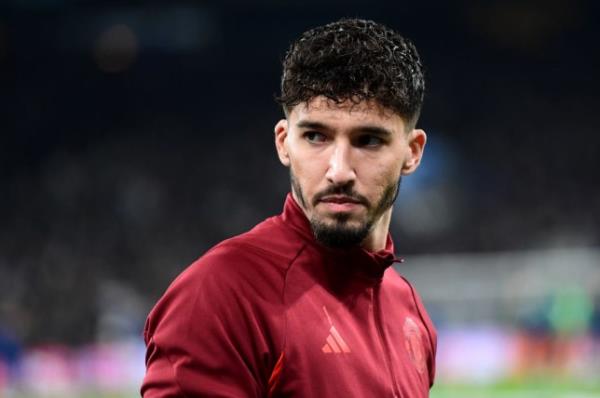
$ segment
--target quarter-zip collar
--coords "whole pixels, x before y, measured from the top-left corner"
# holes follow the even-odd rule
[[[386,269],[395,262],[402,262],[403,260],[396,257],[394,253],[394,245],[390,234],[388,233],[386,241],[386,245],[384,249],[376,252],[369,251],[359,246],[346,249],[336,249],[327,247],[316,241],[310,223],[301,207],[297,203],[290,192],[286,198],[282,215],[282,221],[293,228],[307,243],[318,246],[319,250],[324,256],[336,260],[327,263],[334,264],[343,264],[347,271],[348,268],[355,270],[357,274],[368,279],[376,281],[380,281]]]

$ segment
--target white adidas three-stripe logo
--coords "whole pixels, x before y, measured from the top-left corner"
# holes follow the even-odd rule
[[[323,353],[337,353],[335,354],[344,353],[350,353],[351,351],[350,349],[343,339],[336,330],[334,326],[331,326],[330,333],[327,338],[325,344],[322,348]]]
[[[323,345],[322,350],[324,353],[328,354],[335,353],[333,354],[349,353],[351,352],[350,348],[341,336],[333,324],[325,306],[323,306],[323,310],[330,324],[329,334],[326,339],[326,343]]]

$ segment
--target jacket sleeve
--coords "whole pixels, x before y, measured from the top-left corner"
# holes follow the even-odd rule
[[[227,267],[220,267],[216,264],[206,264],[211,258],[199,260],[175,280],[150,314],[146,322],[144,337],[147,346],[146,361],[147,371],[140,391],[144,398],[189,397],[258,397],[266,395],[267,381],[273,366],[273,345],[265,331],[265,316],[257,306],[261,299],[247,300],[254,293],[249,291],[245,282],[240,282],[236,273],[227,272]]]

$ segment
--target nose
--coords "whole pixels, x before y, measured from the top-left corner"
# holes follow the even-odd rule
[[[334,185],[345,185],[355,181],[356,175],[352,162],[351,155],[351,146],[347,143],[337,143],[333,147],[329,162],[328,169],[326,175],[327,180]]]

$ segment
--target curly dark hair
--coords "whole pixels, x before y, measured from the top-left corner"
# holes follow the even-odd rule
[[[275,99],[283,106],[286,115],[297,104],[309,101],[317,96],[324,96],[338,103],[349,101],[356,103],[366,100],[374,100],[385,108],[390,109],[399,114],[412,129],[416,124],[423,101],[425,86],[422,65],[415,46],[401,35],[381,24],[369,20],[355,19],[342,19],[335,22],[306,31],[290,47],[284,58],[281,88],[281,95]]]

